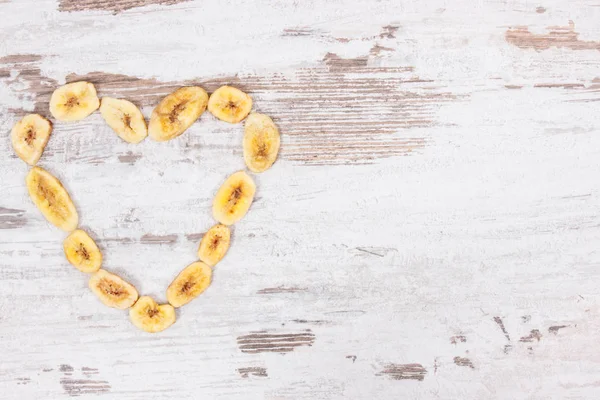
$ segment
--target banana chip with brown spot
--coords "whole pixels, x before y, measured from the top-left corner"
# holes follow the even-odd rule
[[[256,189],[253,179],[245,171],[238,171],[230,176],[222,185],[217,192],[213,201],[213,215],[216,220],[225,225],[231,225],[243,218],[249,209],[252,203]]]
[[[221,224],[217,224],[210,228],[203,237],[200,243],[198,251],[198,256],[201,261],[212,267],[216,265],[225,255],[229,248],[230,244],[230,235],[231,235],[229,227]]]
[[[175,138],[179,136],[195,122],[206,109],[208,100],[208,95],[205,90],[200,87],[192,86],[190,87],[183,87],[165,97],[153,110],[148,128],[148,133],[151,138],[156,141],[167,141]]]
[[[138,298],[138,293],[135,287],[118,276],[114,274],[110,273],[105,270],[100,269],[89,279],[89,286],[93,293],[107,306],[120,309],[126,309],[132,306]]]
[[[145,120],[140,110],[132,103],[126,100],[107,97],[103,97],[101,102],[100,111],[101,115],[107,123],[120,138],[129,143],[137,144],[144,140],[148,134]]]
[[[208,102],[208,110],[216,117],[226,122],[233,123],[237,123],[243,120],[249,113],[252,107],[252,99],[249,95],[238,89],[230,86],[222,86],[212,93]]]
[[[102,262],[102,255],[94,240],[84,231],[79,229],[74,231],[64,240],[63,245],[64,252],[67,259],[71,264],[81,271],[89,273],[98,271],[100,269]]]
[[[50,121],[38,114],[28,114],[15,124],[11,132],[11,141],[16,154],[29,165],[35,165],[40,158],[46,146],[52,131],[52,125]]]
[[[72,231],[77,228],[78,222],[78,213],[69,195],[58,179],[48,172],[40,167],[35,167],[31,169],[26,178],[26,184],[30,197],[34,203],[48,221],[57,227],[65,231]]]
[[[83,119],[93,113],[101,105],[94,85],[88,82],[81,81],[67,84],[56,89],[52,94],[49,104],[50,112],[57,120],[64,121],[75,121]]]
[[[212,270],[209,266],[202,262],[196,262],[191,264],[184,269],[180,273],[170,285],[167,290],[167,299],[170,304],[175,307],[180,307],[188,303],[198,296],[207,289],[211,282],[212,274]]]
[[[279,130],[270,117],[263,114],[253,113],[245,120],[245,128],[243,142],[243,151],[245,163],[252,172],[258,173],[263,172],[270,168],[277,158],[280,146],[280,137]]]
[[[150,296],[142,296],[129,311],[130,321],[137,327],[145,332],[154,333],[160,332],[171,326],[176,320],[176,315],[174,307],[168,304],[158,304]]]

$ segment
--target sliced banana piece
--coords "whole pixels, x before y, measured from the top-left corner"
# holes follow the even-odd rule
[[[93,113],[101,105],[97,95],[94,85],[88,82],[81,81],[67,84],[56,89],[52,94],[50,101],[50,112],[57,120],[64,121],[75,121],[83,119]]]
[[[253,179],[244,171],[238,171],[229,177],[222,185],[217,192],[213,201],[213,215],[216,220],[225,225],[231,225],[240,220],[247,212],[253,200],[256,189]]]
[[[198,296],[207,289],[211,282],[212,274],[212,269],[207,265],[201,262],[194,262],[181,271],[179,274],[169,286],[167,290],[167,299],[170,304],[175,307],[180,307],[188,303]]]
[[[77,228],[78,222],[78,213],[69,195],[58,179],[45,170],[39,167],[35,167],[31,169],[26,178],[26,184],[30,197],[34,203],[48,221],[57,227],[65,231],[72,231]]]
[[[96,296],[100,299],[102,303],[109,307],[120,309],[126,309],[132,306],[138,298],[138,293],[135,287],[118,276],[102,269],[101,269],[92,275],[89,281],[89,287]]]
[[[274,123],[271,118],[266,115],[257,113],[251,113],[245,121],[245,128],[243,142],[243,151],[245,163],[250,170],[256,173],[263,172],[270,168],[277,158],[280,146],[280,135],[277,127]]]
[[[107,97],[103,97],[101,101],[100,112],[102,116],[107,123],[120,138],[129,143],[138,143],[144,140],[148,134],[145,120],[143,115],[139,109],[132,103],[126,100]]]
[[[198,254],[199,259],[206,264],[212,267],[216,265],[225,255],[230,245],[230,227],[221,224],[217,224],[210,228],[203,237],[199,245]]]
[[[52,124],[45,118],[38,114],[28,114],[14,125],[11,132],[11,139],[13,148],[18,157],[30,165],[35,165],[43,153],[52,131]]]
[[[252,107],[252,99],[249,95],[238,89],[230,86],[222,86],[212,93],[208,102],[208,110],[217,118],[226,122],[233,123],[237,123],[241,121],[249,114]]]
[[[70,263],[82,272],[90,273],[98,271],[100,269],[102,262],[102,255],[94,240],[83,230],[78,229],[74,231],[64,240],[63,245],[64,252],[67,259]]]
[[[129,311],[130,321],[137,327],[142,330],[150,333],[154,333],[162,331],[166,329],[176,321],[176,315],[174,307],[168,304],[164,304],[160,305],[154,301],[150,296],[142,296]]]
[[[149,122],[148,131],[150,137],[156,141],[165,141],[173,139],[180,135],[194,123],[206,109],[208,99],[208,95],[205,90],[200,87],[191,86],[193,87],[183,87],[165,97],[156,107],[153,111]]]

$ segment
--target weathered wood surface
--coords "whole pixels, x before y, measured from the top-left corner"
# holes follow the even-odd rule
[[[0,392],[5,399],[117,398],[122,399],[597,399],[600,388],[600,205],[600,2],[587,0],[499,1],[309,1],[305,2],[142,0],[2,0],[0,6],[0,173]],[[67,264],[60,248],[64,234],[48,224],[28,199],[23,181],[28,167],[13,155],[9,139],[10,126],[24,113],[34,110],[46,115],[49,95],[58,84],[85,78],[96,84],[100,95],[122,96],[140,105],[147,117],[159,98],[180,85],[197,82],[210,91],[227,82],[251,92],[257,110],[271,115],[283,131],[281,157],[269,172],[257,176],[257,199],[246,218],[235,227],[231,251],[216,270],[213,284],[206,293],[180,311],[177,323],[162,334],[148,335],[131,326],[126,313],[105,308],[88,290],[85,276]],[[165,288],[182,267],[193,261],[200,236],[211,224],[210,203],[217,186],[228,174],[243,167],[240,126],[225,125],[206,113],[187,133],[172,142],[129,145],[119,140],[96,113],[79,124],[58,123],[40,163],[62,179],[77,204],[82,222],[104,251],[105,267],[130,279],[141,292],[165,301]]]

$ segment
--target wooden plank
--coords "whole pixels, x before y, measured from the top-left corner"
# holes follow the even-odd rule
[[[236,399],[597,399],[600,370],[598,294],[600,225],[598,214],[600,141],[597,105],[600,98],[600,7],[590,1],[433,2],[349,0],[275,3],[263,1],[224,2],[132,0],[106,1],[0,0],[0,49],[0,171],[0,333],[3,349],[0,370],[0,391],[6,399],[119,398],[194,399],[198,397]],[[211,288],[177,312],[178,322],[161,334],[148,336],[131,325],[126,312],[106,308],[88,291],[87,277],[65,262],[61,243],[66,235],[47,223],[29,200],[23,181],[28,169],[13,153],[8,135],[15,120],[34,110],[48,116],[48,99],[57,85],[82,79],[94,82],[100,95],[126,98],[138,104],[147,118],[160,98],[182,85],[199,84],[211,92],[224,83],[235,85],[252,94],[256,110],[271,115],[283,133],[281,155],[270,171],[255,176],[258,195],[248,215],[233,227],[231,251],[215,269]],[[132,282],[141,293],[166,301],[165,289],[182,268],[195,260],[198,242],[212,225],[211,198],[226,176],[244,167],[241,148],[242,126],[225,124],[206,113],[185,134],[170,142],[130,145],[118,139],[97,113],[76,124],[57,123],[40,164],[58,176],[72,195],[82,222],[104,254],[104,267]]]

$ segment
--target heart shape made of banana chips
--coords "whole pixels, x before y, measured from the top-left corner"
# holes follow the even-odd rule
[[[37,165],[51,136],[53,124],[40,114],[28,114],[15,124],[11,133],[11,140],[15,153],[31,167],[25,180],[30,198],[48,221],[69,234],[63,241],[64,254],[69,263],[82,272],[91,274],[89,284],[91,291],[107,306],[123,310],[128,309],[131,322],[141,330],[152,333],[163,331],[176,321],[175,309],[188,303],[205,291],[211,283],[213,267],[223,259],[229,249],[231,234],[229,227],[244,217],[253,202],[256,186],[251,175],[245,171],[235,172],[226,179],[215,194],[212,206],[212,214],[217,223],[209,229],[200,241],[197,253],[198,259],[180,272],[166,290],[167,304],[159,304],[149,296],[140,296],[135,287],[118,276],[102,268],[102,253],[92,238],[83,229],[78,229],[79,215],[70,195],[57,178]],[[269,169],[276,160],[280,145],[280,135],[277,127],[268,115],[251,113],[253,102],[249,95],[234,87],[222,86],[209,96],[205,90],[197,86],[182,87],[165,97],[153,110],[148,125],[141,111],[129,100],[106,97],[99,99],[93,83],[81,81],[67,84],[56,89],[50,99],[50,112],[56,121],[69,122],[82,120],[98,109],[106,122],[119,137],[129,143],[136,144],[148,137],[159,142],[171,140],[183,134],[206,110],[222,121],[234,124],[245,120],[243,143],[243,154],[248,171],[259,174]]]

